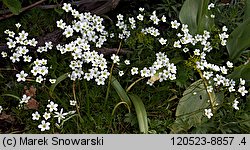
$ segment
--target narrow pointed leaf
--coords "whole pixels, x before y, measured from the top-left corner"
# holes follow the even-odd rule
[[[148,123],[146,110],[144,105],[141,99],[137,95],[133,94],[129,94],[129,96],[131,100],[132,101],[136,111],[138,123],[139,123],[139,128],[141,133],[148,133]]]
[[[53,92],[56,86],[61,82],[67,78],[68,78],[68,73],[66,73],[57,78],[55,83],[51,85],[53,86],[50,87],[50,91]]]
[[[130,106],[131,106],[131,102],[126,92],[122,87],[118,81],[114,76],[112,76],[111,83],[112,87],[115,89],[121,100],[125,102]]]
[[[20,101],[21,101],[20,97],[17,96],[12,94],[4,94],[0,96],[5,96],[14,98]]]
[[[231,33],[227,42],[227,49],[231,60],[234,61],[238,58],[243,51],[250,47],[250,28],[249,30],[250,24],[250,17],[249,19],[245,21],[241,24]]]

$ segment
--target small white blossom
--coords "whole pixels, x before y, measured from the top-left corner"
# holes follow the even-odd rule
[[[138,74],[138,68],[134,67],[131,69],[131,74],[133,75]]]
[[[245,85],[245,80],[241,78],[240,79],[240,85]]]
[[[141,14],[140,13],[137,17],[138,20],[143,21],[144,16]]]
[[[175,21],[171,21],[171,27],[177,29],[178,29],[178,28],[180,25],[181,24],[176,21],[178,20],[173,20]]]
[[[70,100],[70,105],[72,106],[76,106],[77,102],[78,101],[72,100]]]
[[[41,131],[50,130],[50,123],[49,122],[45,122],[45,120],[42,120],[41,124],[37,126],[39,127],[38,128],[42,129],[41,130]]]
[[[239,101],[237,101],[237,97],[234,101],[233,105],[232,105],[234,109],[239,110],[238,103],[239,105]]]
[[[37,111],[34,113],[32,113],[32,120],[39,120],[41,116],[40,115]]]
[[[2,113],[3,109],[2,105],[1,107],[0,105],[0,115]]]
[[[159,42],[162,44],[160,45],[165,45],[167,41],[167,39],[161,38],[160,37]]]
[[[51,118],[51,114],[47,112],[45,112],[43,116],[45,120],[49,120],[47,119]]]
[[[213,9],[215,5],[214,4],[214,3],[210,3],[208,6],[208,10],[211,10],[212,7]]]
[[[228,62],[226,63],[228,68],[233,68],[233,63],[229,62],[231,61],[226,61]]]
[[[61,121],[62,120],[64,119],[67,114],[68,116],[68,113],[63,113],[63,108],[61,108],[60,112],[55,112],[56,115],[53,117],[58,118],[58,122],[60,125]]]
[[[26,95],[25,93],[22,97],[21,102],[20,100],[20,104],[24,103],[28,103],[28,101],[29,101],[31,97]]]
[[[212,111],[210,110],[212,109],[205,109],[205,115],[210,119],[213,115]]]
[[[52,85],[53,84],[56,82],[56,79],[49,79],[49,81]]]
[[[21,74],[16,74],[16,76],[18,79],[17,80],[18,82],[22,81],[26,81],[26,79],[25,78],[29,75],[22,70],[20,73]]]
[[[130,60],[126,60],[123,62],[127,65],[130,65]]]
[[[46,106],[48,107],[50,112],[55,111],[59,110],[57,108],[58,104],[56,104],[52,101],[50,101],[50,103]]]
[[[120,71],[118,72],[119,76],[123,76],[124,74],[124,72],[122,71]]]
[[[239,94],[240,92],[242,96],[246,96],[244,95],[248,93],[248,92],[249,91],[245,90],[245,86],[241,86],[238,90]]]

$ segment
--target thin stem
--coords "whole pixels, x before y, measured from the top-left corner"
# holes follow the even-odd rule
[[[108,84],[106,95],[104,105],[106,107],[109,94],[111,83],[112,78],[112,74],[114,66],[114,62],[113,62],[111,67],[110,72]],[[122,41],[121,43],[120,41],[118,49],[116,53],[116,56],[118,54],[121,48]]]
[[[208,92],[207,87],[208,87],[208,83],[206,79],[204,77],[201,71],[202,70],[197,69],[198,72],[203,81],[204,85],[206,89],[206,91],[209,97],[210,101],[209,100],[211,107],[212,113],[215,113],[216,101],[214,95],[210,92]]]
[[[89,98],[88,87],[86,81],[84,81],[85,88],[86,92],[86,100],[87,98],[86,102],[86,106],[88,115],[90,115],[90,102]]]
[[[76,85],[75,81],[73,81],[73,85],[72,88],[74,100],[77,101],[76,105],[76,110],[79,116],[80,120],[80,122],[84,123],[82,122],[84,122],[81,116],[79,108],[80,108],[80,104],[77,100],[76,97],[75,87]]]
[[[143,78],[140,78],[133,82],[126,90],[126,92],[130,92],[128,91],[138,82],[145,78],[146,77],[141,77]]]

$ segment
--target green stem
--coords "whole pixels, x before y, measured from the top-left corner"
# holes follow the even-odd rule
[[[111,84],[112,78],[112,74],[114,66],[114,63],[112,63],[112,66],[111,66],[109,78],[108,85],[107,89],[106,94],[104,105],[105,106],[104,109],[106,107],[109,94]],[[122,41],[121,43],[120,41],[118,49],[116,53],[117,54],[118,54],[121,48]]]
[[[90,114],[90,102],[88,88],[87,83],[85,80],[84,82],[86,93],[86,102],[87,112],[89,116]]]
[[[138,82],[145,78],[146,77],[141,77],[143,78],[140,78],[133,82],[126,90],[126,92],[130,92],[128,91]]]
[[[75,81],[73,81],[73,85],[72,88],[74,100],[77,101],[76,106],[76,110],[78,115],[79,115],[80,122],[83,123],[84,123],[84,121],[82,117],[81,116],[79,108],[80,108],[80,104],[77,100],[76,97],[75,87],[76,85]]]
[[[209,100],[211,108],[213,115],[215,112],[216,103],[215,96],[210,92],[208,92],[207,87],[208,87],[208,83],[206,79],[204,77],[201,71],[202,70],[197,69],[198,72],[203,81],[204,85],[206,89],[206,91],[209,97],[210,101]]]

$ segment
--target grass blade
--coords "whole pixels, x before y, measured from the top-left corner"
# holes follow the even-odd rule
[[[21,101],[20,97],[17,96],[12,94],[4,94],[0,96],[5,96],[14,98],[20,101]]]
[[[125,102],[130,106],[131,106],[131,102],[126,92],[122,87],[118,81],[114,76],[112,76],[111,83],[112,87],[115,89],[121,100]]]
[[[131,100],[132,101],[136,111],[138,123],[139,123],[140,132],[143,133],[148,133],[148,126],[147,115],[145,107],[142,101],[137,95],[133,94],[129,94],[129,96]]]
[[[51,85],[53,86],[50,87],[50,92],[53,92],[55,88],[57,85],[68,77],[68,73],[66,73],[57,78],[55,83]]]

